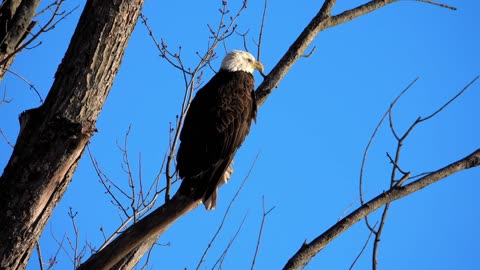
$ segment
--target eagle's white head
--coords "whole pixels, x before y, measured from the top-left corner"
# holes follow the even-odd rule
[[[223,60],[221,65],[221,69],[234,72],[235,71],[242,71],[254,74],[253,73],[254,70],[259,70],[263,74],[264,67],[260,62],[256,61],[253,55],[248,52],[243,51],[239,50],[233,50],[227,54]]]

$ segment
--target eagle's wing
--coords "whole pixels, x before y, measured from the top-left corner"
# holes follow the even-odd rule
[[[242,144],[250,129],[251,121],[255,114],[256,104],[252,93],[254,85],[252,75],[245,72],[230,72],[220,71],[199,91],[191,103],[185,119],[180,138],[181,142],[177,157],[177,166],[180,177],[184,179],[182,185],[189,181],[194,181],[199,194],[194,195],[198,198],[203,197],[205,201],[212,195],[224,173],[232,161],[236,151]]]

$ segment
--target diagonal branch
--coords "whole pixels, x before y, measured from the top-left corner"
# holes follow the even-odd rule
[[[254,269],[255,264],[256,260],[259,250],[262,237],[263,230],[265,223],[266,218],[269,213],[274,210],[275,207],[273,207],[268,210],[266,210],[265,205],[265,199],[263,195],[262,200],[262,204],[263,214],[260,227],[256,246],[255,251],[252,262],[251,269],[252,270]]]
[[[325,1],[320,10],[307,26],[292,44],[284,55],[271,71],[265,79],[256,90],[257,103],[259,107],[265,102],[268,96],[278,85],[281,80],[299,58],[303,56],[306,49],[311,43],[318,33],[324,30],[352,20],[356,18],[381,8],[392,3],[397,2],[397,0],[373,0],[357,7],[343,12],[337,15],[331,16],[331,11],[336,1],[334,0]],[[420,1],[423,2],[427,2],[431,5],[430,1]]]
[[[265,102],[269,94],[276,88],[280,81],[286,74],[297,60],[304,55],[307,48],[318,34],[320,32],[328,28],[344,23],[353,19],[371,12],[396,1],[394,0],[374,0],[357,7],[334,16],[330,14],[335,2],[334,0],[325,1],[317,15],[315,16],[293,43],[284,55],[256,90],[257,103],[259,107]]]
[[[393,187],[367,202],[320,235],[309,243],[304,243],[297,253],[289,260],[283,270],[298,269],[311,259],[329,243],[357,222],[376,210],[386,204],[404,197],[422,189],[457,172],[475,167],[480,166],[480,149],[477,150],[465,157],[402,187]]]
[[[177,193],[170,200],[136,223],[127,229],[108,245],[104,247],[101,251],[93,255],[76,270],[97,269],[111,269],[114,265],[132,252],[140,245],[144,243],[149,243],[153,244],[160,235],[179,218],[194,209],[198,205],[199,201],[194,201]]]

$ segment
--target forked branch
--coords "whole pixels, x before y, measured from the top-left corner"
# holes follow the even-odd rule
[[[478,78],[477,76],[459,92],[433,113],[426,117],[418,117],[410,126],[403,135],[399,136],[395,130],[393,121],[391,116],[394,103],[392,103],[388,112],[389,117],[390,129],[397,142],[395,155],[393,159],[387,152],[387,156],[392,164],[390,180],[390,188],[399,187],[410,178],[411,173],[403,170],[399,166],[402,149],[405,141],[414,129],[416,127],[420,124],[429,120],[436,116],[468,89]],[[387,216],[389,211],[390,203],[387,203],[383,209],[378,230],[373,230],[375,237],[372,256],[372,269],[377,270],[377,262],[380,240],[386,221]],[[403,175],[397,181],[397,172]]]

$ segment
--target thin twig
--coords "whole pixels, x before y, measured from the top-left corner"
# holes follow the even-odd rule
[[[107,194],[112,198],[112,204],[120,209],[123,213],[126,218],[124,221],[123,218],[121,223],[113,233],[107,238],[104,231],[103,227],[100,228],[100,230],[105,240],[105,241],[102,245],[98,250],[99,251],[103,249],[106,246],[128,226],[134,219],[136,217],[137,219],[141,217],[151,209],[153,208],[158,197],[158,195],[165,191],[165,189],[160,190],[154,193],[152,199],[144,199],[142,202],[142,207],[138,207],[134,213],[134,215],[130,215],[127,210],[127,209],[122,206],[122,204],[107,184],[108,183],[114,184],[102,171],[97,161],[93,155],[91,151],[89,146],[87,144],[87,151],[96,173],[99,179],[99,182],[103,185],[105,189]],[[159,177],[157,174],[156,180],[155,178],[154,183],[159,181]],[[147,196],[150,196],[151,188],[147,193]]]
[[[32,35],[32,37],[26,41],[20,46],[17,47],[14,51],[10,53],[0,61],[0,67],[3,67],[10,59],[12,57],[28,46],[34,41],[43,33],[50,31],[55,28],[58,23],[65,19],[76,10],[79,6],[74,7],[73,9],[66,13],[64,12],[60,12],[60,8],[65,0],[61,0],[56,2],[56,7],[52,14],[52,15],[45,25],[36,33]],[[55,20],[59,15],[63,15],[56,22]]]
[[[378,262],[377,264],[378,253],[381,235],[382,235],[383,229],[386,223],[387,214],[390,207],[390,203],[386,203],[384,207],[381,218],[380,223],[378,230],[374,231],[375,236],[372,254],[372,270],[377,270],[377,268]]]
[[[390,109],[388,113],[389,122],[389,126],[393,136],[394,136],[397,141],[401,139],[400,138],[395,130],[394,126],[393,115],[392,117],[393,108],[393,104],[392,104]]]
[[[259,34],[259,38],[257,46],[257,61],[260,61],[261,59],[261,48],[264,28],[266,16],[266,13],[268,5],[268,0],[264,0],[264,7],[263,12],[260,29]]]
[[[426,121],[433,117],[439,113],[445,108],[452,102],[455,100],[467,90],[480,76],[477,76],[460,91],[453,97],[449,100],[441,107],[436,111],[430,115],[420,120],[421,121]]]
[[[2,129],[0,127],[0,133],[1,135],[4,139],[7,144],[12,148],[14,148],[14,145],[9,141],[7,137],[4,133]]]
[[[445,4],[432,1],[428,0],[413,0],[417,2],[422,2],[438,6],[444,8],[450,9],[456,11],[457,9],[457,8]]]
[[[402,176],[402,178],[397,181],[396,182],[394,186],[396,187],[400,187],[402,185],[409,179],[410,179],[411,174],[412,173],[408,172]]]
[[[71,207],[70,206],[68,213],[69,216],[71,220],[73,229],[74,231],[75,240],[73,246],[68,237],[67,238],[73,251],[73,262],[74,270],[77,266],[78,254],[78,240],[79,234],[78,229],[75,222],[75,218],[78,213],[78,212],[73,213],[73,211]]]
[[[393,166],[394,168],[400,172],[405,175],[409,173],[410,172],[406,172],[401,169],[398,164],[396,164],[394,160],[392,158],[388,152],[386,152],[387,157],[389,158],[390,162]]]
[[[70,207],[68,212],[68,216],[70,217],[72,224],[72,225],[74,232],[74,241],[73,245],[68,236],[67,240],[73,252],[73,269],[75,270],[81,263],[81,262],[86,250],[86,246],[84,246],[79,251],[79,230],[75,220],[75,218],[78,213],[78,212],[73,213],[73,211],[71,207]]]
[[[414,84],[419,78],[417,77],[404,89],[397,96],[392,102],[387,110],[375,128],[367,144],[363,154],[362,161],[359,178],[359,195],[360,201],[362,205],[366,202],[364,200],[363,185],[364,171],[365,169],[368,153],[373,142],[376,136],[378,131],[382,125],[386,117],[391,111],[397,102]],[[365,223],[369,230],[374,231],[373,226],[371,226],[368,220],[368,217],[365,218]]]
[[[263,214],[261,223],[258,237],[255,251],[252,262],[251,269],[253,270],[255,265],[256,260],[260,245],[265,221],[267,216],[275,207],[270,208],[268,211],[266,210],[265,205],[265,199],[263,195],[262,198],[262,204]]]
[[[257,154],[247,174],[244,178],[241,184],[232,198],[224,214],[221,222],[215,233],[207,246],[204,251],[197,265],[196,269],[199,270],[201,265],[205,260],[205,258],[216,239],[222,229],[231,208],[234,202],[240,193],[243,187],[249,178],[259,156],[259,154]]]
[[[38,257],[40,270],[44,270],[44,265],[41,251],[39,242],[37,241],[35,245]]]
[[[17,77],[23,81],[28,85],[30,89],[34,91],[39,99],[40,103],[43,103],[44,101],[38,90],[37,91],[36,87],[25,78],[16,72],[13,71],[9,69],[5,69],[2,67],[0,67],[1,68]]]
[[[124,208],[122,204],[114,193],[112,192],[111,187],[107,183],[111,184],[115,187],[121,192],[124,192],[117,186],[116,186],[114,182],[110,180],[106,174],[102,172],[101,168],[91,151],[89,145],[87,145],[87,151],[89,155],[91,161],[97,175],[100,183],[102,184],[105,189],[107,194],[112,198],[111,202],[112,204],[120,209],[126,217],[130,216],[126,208]]]
[[[387,153],[388,158],[392,164],[392,169],[390,179],[390,188],[398,187],[402,185],[410,176],[410,172],[406,172],[400,169],[399,165],[401,151],[402,151],[403,144],[406,139],[417,125],[420,123],[431,119],[444,109],[469,88],[478,78],[477,76],[452,98],[432,114],[425,118],[419,117],[415,120],[403,135],[399,138],[394,131],[393,121],[390,121],[390,127],[392,131],[397,139],[397,144],[395,157],[394,159]],[[380,222],[379,227],[375,234],[375,238],[372,255],[372,269],[375,270],[377,269],[377,262],[380,240],[386,221],[390,205],[388,202],[383,209]],[[402,177],[398,182],[396,179],[396,174],[397,170],[404,175]]]
[[[309,53],[305,54],[304,54],[300,57],[307,58],[308,58],[312,56],[316,49],[316,46],[313,46],[313,47]]]
[[[6,103],[10,103],[13,99],[8,99],[7,96],[7,89],[6,85],[5,85],[3,93],[3,96],[1,100],[0,101],[0,106],[1,106]]]
[[[56,251],[52,258],[51,256],[49,259],[48,265],[50,266],[46,269],[52,269],[54,265],[58,263],[57,258],[60,252],[63,248],[63,244],[65,237],[65,233],[64,235],[61,242],[58,241],[53,234],[53,232],[51,232],[53,239],[56,241],[59,246]],[[67,255],[68,257],[68,252]]]
[[[60,250],[63,250],[72,263],[73,264],[74,264],[74,260],[68,251],[64,246],[64,243],[66,236],[65,232],[62,237],[62,240],[60,241],[56,238],[53,232],[51,231],[52,238],[53,238],[55,242],[59,245],[59,248],[58,248],[56,253],[54,257],[53,257],[56,264],[56,259]]]
[[[370,231],[370,232],[368,237],[363,246],[361,250],[355,259],[352,263],[349,269],[350,270],[352,270],[360,257],[361,257],[367,246],[371,237],[374,233],[374,230],[368,230]],[[377,226],[378,222],[374,224],[373,229]]]
[[[242,228],[247,216],[247,213],[246,213],[243,218],[237,230],[232,238],[227,245],[225,249],[216,262],[213,266],[212,269],[215,269],[216,266],[219,265],[219,269],[221,269],[221,265],[222,265],[225,258],[230,248],[236,239]]]
[[[249,50],[248,51],[247,41],[247,37],[249,30],[246,31],[246,32],[242,34],[237,31],[236,32],[238,35],[242,37],[244,50],[248,52]],[[227,53],[226,47],[225,49],[226,53]],[[258,61],[258,58],[257,59]]]
[[[145,270],[149,264],[151,256],[152,251],[155,245],[152,245],[148,250],[144,265],[142,266],[141,270]]]

